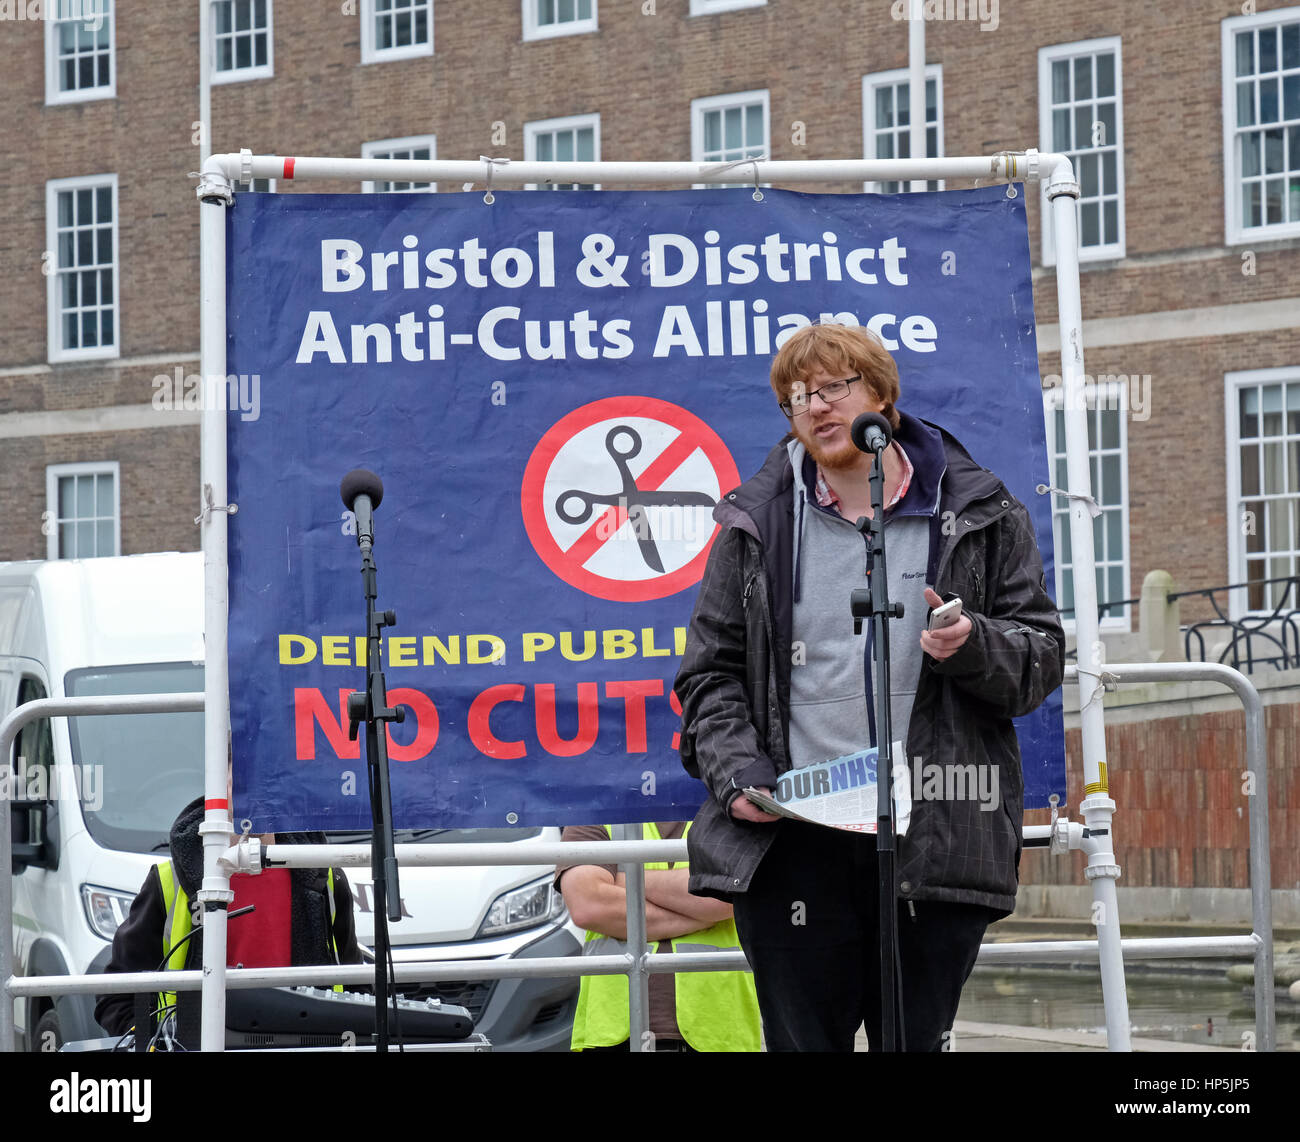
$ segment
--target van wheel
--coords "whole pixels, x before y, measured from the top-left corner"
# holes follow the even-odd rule
[[[36,1026],[32,1050],[36,1052],[44,1052],[57,1051],[63,1044],[63,1040],[57,1013],[54,1008],[48,1008],[42,1015]]]

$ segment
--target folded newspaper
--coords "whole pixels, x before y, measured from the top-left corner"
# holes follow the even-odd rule
[[[875,834],[877,830],[877,750],[873,748],[849,755],[792,769],[781,776],[771,796],[751,786],[743,791],[751,802],[770,813],[843,830]],[[909,825],[911,808],[910,777],[902,741],[894,741],[892,750],[894,787],[894,832],[899,835],[905,834]]]

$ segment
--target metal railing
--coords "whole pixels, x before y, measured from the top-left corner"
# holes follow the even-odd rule
[[[1262,701],[1247,678],[1224,665],[1176,664],[1110,664],[1103,669],[1105,683],[1208,679],[1231,687],[1246,706],[1246,761],[1256,783],[1250,811],[1250,859],[1253,931],[1248,935],[1201,938],[1121,939],[1122,954],[1130,960],[1221,956],[1253,959],[1255,967],[1256,1047],[1263,1051],[1275,1050],[1275,1029],[1266,764]],[[647,953],[516,959],[407,962],[395,964],[392,975],[398,984],[470,978],[489,979],[624,974],[629,976],[630,1042],[649,1044],[647,985],[650,974],[719,970],[749,970],[743,952]],[[628,948],[645,946],[644,862],[686,860],[686,841],[615,840],[608,842],[531,844],[525,854],[513,844],[397,845],[398,863],[404,866],[550,865],[562,862],[618,863],[626,875]],[[0,1051],[15,1050],[15,1002],[21,997],[200,990],[204,973],[196,971],[14,977],[13,910],[10,814],[6,805],[0,815],[0,929],[7,935],[0,943]],[[202,711],[201,693],[45,700],[23,704],[0,723],[0,758],[8,758],[19,731],[29,722],[53,716]],[[325,965],[308,967],[227,970],[226,988],[370,983],[374,969],[367,965]],[[979,964],[1070,961],[1099,957],[1099,940],[990,943],[980,949]],[[369,867],[369,845],[270,845],[263,848],[263,863],[269,867]],[[1061,819],[1053,826],[1024,826],[1026,850],[1050,847],[1054,852],[1086,847],[1082,824]],[[227,852],[226,874],[237,871],[242,855],[236,845]],[[1067,667],[1067,681],[1077,682],[1077,667]]]
[[[1218,655],[1218,663],[1226,663],[1230,656],[1232,668],[1241,670],[1244,660],[1246,673],[1252,673],[1256,665],[1283,669],[1300,668],[1300,590],[1300,576],[1284,576],[1264,580],[1170,593],[1167,598],[1170,603],[1183,598],[1203,597],[1208,600],[1217,617],[1183,626],[1185,658],[1192,662],[1192,642],[1196,641],[1199,652],[1198,661],[1206,662],[1205,630],[1227,630],[1231,632],[1229,642]],[[1216,596],[1218,592],[1265,587],[1277,583],[1286,583],[1271,614],[1256,613],[1237,619],[1232,619]],[[1257,655],[1253,649],[1257,639],[1278,652],[1271,655]],[[1296,590],[1296,602],[1288,606],[1293,590]],[[1276,624],[1276,631],[1266,629]]]

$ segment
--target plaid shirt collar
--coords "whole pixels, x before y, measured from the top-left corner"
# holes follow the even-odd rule
[[[891,446],[895,448],[902,462],[902,479],[894,495],[885,506],[886,511],[893,508],[906,495],[914,474],[914,468],[901,445],[895,440]],[[817,504],[822,507],[834,509],[838,513],[841,509],[841,501],[828,484],[820,466],[818,464],[814,489]]]

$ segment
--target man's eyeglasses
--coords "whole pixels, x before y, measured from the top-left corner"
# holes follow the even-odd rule
[[[849,394],[851,383],[861,380],[860,374],[849,378],[828,383],[815,390],[792,394],[790,399],[779,402],[779,406],[784,414],[790,419],[807,413],[811,407],[812,397],[820,395],[826,405],[840,400]]]

